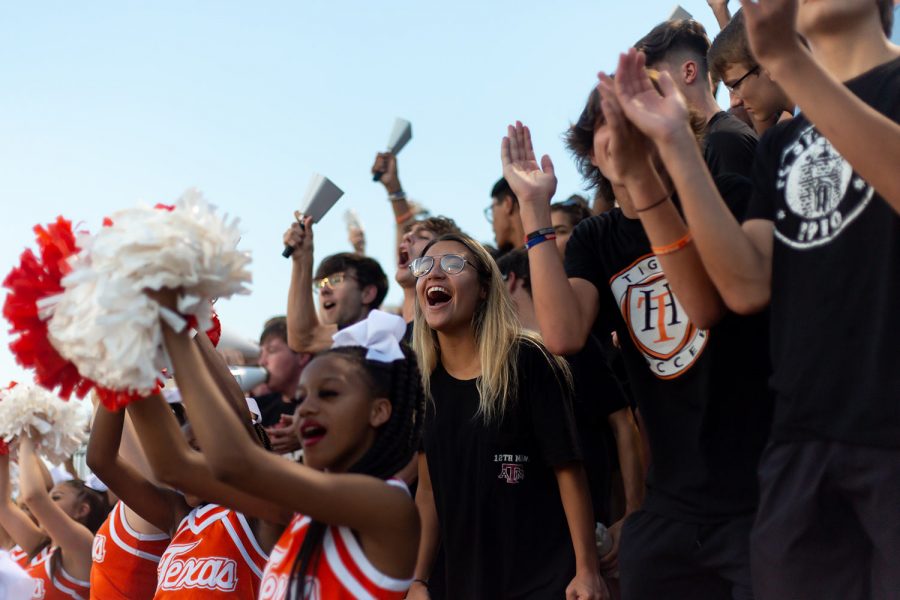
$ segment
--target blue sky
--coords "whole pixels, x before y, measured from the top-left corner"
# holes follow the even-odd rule
[[[313,172],[321,172],[347,193],[316,230],[316,257],[349,249],[342,214],[347,207],[357,210],[367,230],[368,253],[394,274],[393,219],[382,187],[372,182],[369,171],[375,152],[382,149],[395,116],[412,120],[414,138],[400,156],[400,175],[406,191],[436,214],[450,215],[478,239],[491,240],[491,231],[481,212],[500,173],[499,142],[506,124],[520,118],[532,128],[537,151],[555,158],[561,198],[581,190],[582,184],[560,141],[561,132],[577,117],[599,69],[612,69],[620,52],[669,15],[675,4],[668,0],[535,2],[529,1],[244,2],[238,1],[123,1],[6,3],[0,10],[3,92],[0,96],[0,195],[4,207],[0,240],[0,271],[5,274],[33,239],[31,227],[63,215],[96,231],[103,216],[139,202],[170,202],[189,186],[199,187],[222,211],[241,217],[244,247],[253,253],[253,294],[216,304],[226,328],[255,338],[266,318],[284,312],[290,269],[280,254],[282,236]],[[1,377],[24,379],[9,352],[5,325],[0,338]],[[681,2],[714,35],[718,30],[705,0]],[[400,289],[393,283],[387,302],[398,302]]]

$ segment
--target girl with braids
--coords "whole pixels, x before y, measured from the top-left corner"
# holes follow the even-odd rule
[[[420,455],[417,501],[422,519],[422,538],[414,581],[408,597],[420,600],[432,597],[477,600],[499,598],[593,600],[608,597],[600,577],[592,508],[572,413],[570,373],[563,360],[550,355],[537,337],[521,328],[496,264],[480,244],[466,235],[448,234],[431,241],[409,267],[417,280],[414,344],[428,401],[424,430],[424,456]],[[443,545],[442,585],[428,584],[439,542]]]
[[[189,423],[180,428],[173,411],[161,396],[153,395],[130,404],[127,409],[154,477],[167,487],[162,487],[150,481],[119,454],[125,411],[113,412],[99,405],[95,418],[88,448],[88,464],[119,498],[123,506],[171,538],[168,547],[158,548],[149,540],[117,534],[118,540],[108,539],[94,547],[98,599],[137,598],[171,599],[255,598],[270,549],[292,514],[273,503],[251,496],[221,482],[214,477],[198,449]],[[239,422],[235,436],[257,443],[243,424],[245,420],[227,400],[225,407]],[[205,362],[217,359],[203,334],[192,345]],[[147,578],[148,567],[157,577]]]
[[[51,554],[46,560],[32,563],[26,571],[34,580],[33,600],[89,600],[89,578],[91,567],[91,549],[94,534],[105,519],[109,509],[105,496],[89,488],[81,480],[71,480],[59,483],[48,492],[45,477],[45,470],[38,456],[32,439],[25,437],[19,440],[20,498],[40,525],[38,529],[22,511],[14,510],[6,514],[13,519],[3,522],[22,548],[34,548],[45,531],[50,540]],[[0,470],[8,470],[8,456],[3,456],[0,460]]]
[[[294,419],[304,452],[304,464],[297,464],[262,450],[238,434],[240,423],[225,407],[223,396],[210,378],[187,334],[176,333],[164,324],[164,339],[187,411],[211,468],[223,481],[296,513],[271,554],[258,598],[267,600],[286,599],[346,600],[362,598],[403,599],[414,568],[419,535],[419,517],[404,483],[390,478],[409,462],[418,446],[425,402],[414,356],[399,344],[406,328],[401,318],[374,310],[367,319],[335,334],[336,347],[317,356],[303,369],[298,390],[302,398]]]

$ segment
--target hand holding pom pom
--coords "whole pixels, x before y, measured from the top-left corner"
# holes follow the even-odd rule
[[[18,385],[10,389],[0,391],[0,438],[7,444],[16,438],[27,437],[33,440],[41,453],[52,463],[61,463],[71,457],[85,440],[88,421],[86,412],[82,410],[80,401],[67,402],[40,386]]]

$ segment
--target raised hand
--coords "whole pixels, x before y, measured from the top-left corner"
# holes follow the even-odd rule
[[[760,64],[771,72],[776,71],[778,61],[788,59],[797,52],[805,51],[799,40],[797,29],[798,0],[740,0],[743,10],[748,39],[753,55]]]
[[[284,234],[283,239],[284,245],[295,249],[290,258],[296,261],[303,258],[311,260],[313,249],[313,241],[312,218],[301,215],[299,211],[295,211],[295,220]]]
[[[645,176],[648,170],[652,169],[651,157],[653,149],[652,142],[626,118],[615,92],[613,80],[606,74],[600,72],[598,90],[600,94],[603,113],[607,124],[607,141],[601,148],[595,148],[595,153],[605,150],[607,158],[605,168],[607,177],[613,181],[625,182],[630,178]]]
[[[627,53],[621,54],[614,84],[616,95],[623,111],[629,121],[648,137],[657,143],[666,141],[678,134],[689,130],[689,112],[686,102],[668,73],[662,71],[659,76],[660,92],[655,88],[645,67],[645,54],[630,48]]]
[[[373,175],[380,174],[380,181],[385,187],[389,194],[398,192],[402,190],[399,179],[396,156],[389,152],[377,153],[377,155],[371,171]]]
[[[552,162],[548,155],[543,156],[539,165],[534,154],[530,131],[518,120],[514,126],[508,126],[508,135],[503,138],[501,145],[501,160],[503,167],[503,174],[520,203],[549,203],[556,190],[557,182]]]

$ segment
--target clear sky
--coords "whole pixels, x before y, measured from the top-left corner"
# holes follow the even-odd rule
[[[520,119],[532,128],[536,149],[555,158],[561,198],[582,190],[581,182],[561,143],[561,133],[576,119],[600,69],[612,69],[619,54],[672,12],[671,0],[535,2],[531,0],[389,1],[99,1],[91,2],[15,2],[0,6],[0,49],[3,92],[0,96],[0,196],[3,205],[0,272],[7,273],[25,247],[33,244],[32,226],[63,215],[96,231],[103,216],[136,203],[172,202],[187,187],[196,186],[223,211],[241,217],[244,248],[252,252],[253,294],[217,303],[224,326],[254,339],[266,318],[284,312],[290,269],[281,255],[281,238],[313,172],[325,174],[347,193],[315,231],[317,258],[349,249],[342,214],[346,208],[356,208],[367,231],[368,251],[392,277],[395,265],[394,224],[384,189],[368,175],[375,153],[383,148],[395,116],[413,122],[413,139],[399,157],[400,176],[406,191],[436,214],[451,216],[469,233],[488,242],[493,235],[481,212],[500,173],[499,144],[507,123]],[[6,323],[0,335],[0,379],[25,378],[7,349]],[[714,34],[719,31],[705,0],[685,0],[681,3]],[[387,303],[398,303],[400,290],[393,282]]]

